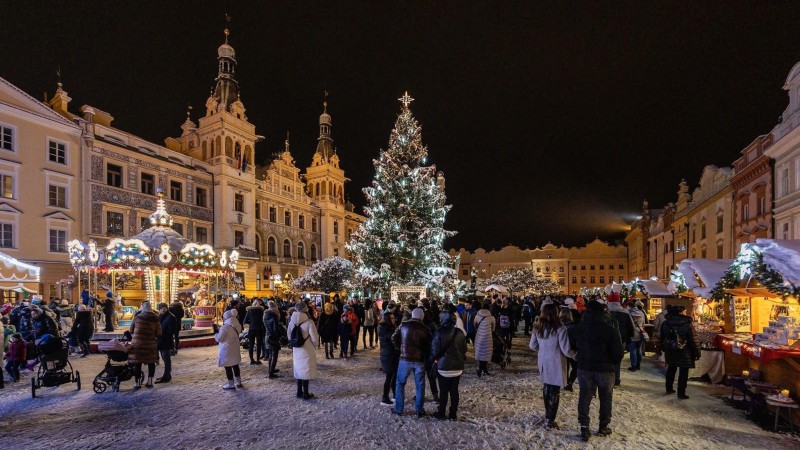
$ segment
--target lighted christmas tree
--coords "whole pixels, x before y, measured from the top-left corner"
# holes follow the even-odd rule
[[[441,295],[456,280],[451,258],[443,248],[443,241],[456,233],[444,229],[445,216],[452,206],[446,204],[443,182],[439,184],[435,165],[426,166],[427,148],[422,143],[420,126],[411,113],[409,105],[413,99],[406,93],[400,100],[403,106],[390,135],[388,148],[381,151],[378,159],[374,160],[375,174],[371,186],[364,189],[368,205],[364,209],[366,219],[353,234],[348,246],[356,269],[356,277],[363,287],[380,290],[385,295],[391,285],[424,285]]]

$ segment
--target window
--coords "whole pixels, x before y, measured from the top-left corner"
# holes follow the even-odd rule
[[[595,270],[595,265],[590,265],[590,270]]]
[[[276,241],[274,237],[269,237],[268,240],[268,247],[267,251],[269,256],[275,256],[277,255],[276,246]]]
[[[10,199],[14,199],[14,183],[13,176],[4,174],[0,174],[0,197]]]
[[[560,273],[564,273],[564,268],[562,265],[560,268],[559,266],[559,271]]]
[[[48,161],[60,164],[66,164],[66,145],[63,143],[50,140],[48,146]]]
[[[763,216],[766,212],[766,201],[764,196],[758,198],[758,214]]]
[[[789,239],[789,223],[787,222],[788,223],[784,223],[782,227],[782,238],[785,239]]]
[[[318,260],[317,259],[317,248],[315,244],[311,244],[310,251],[310,258],[314,261]]]
[[[149,228],[150,226],[150,222],[148,217],[142,217],[144,218],[140,218],[140,231],[143,231]]]
[[[614,282],[615,278],[614,276],[609,276],[609,282],[612,283]]]
[[[234,246],[238,247],[244,245],[244,232],[242,231],[235,231],[234,236]]]
[[[120,188],[122,187],[122,167],[117,165],[111,164],[107,164],[107,185]]]
[[[541,273],[541,268],[539,267],[537,267],[536,270],[537,273]]]
[[[50,229],[49,232],[49,252],[66,252],[66,230],[54,230]]]
[[[50,185],[48,187],[48,206],[62,208],[66,208],[66,188],[62,186]]]
[[[339,256],[339,250],[338,248],[334,248],[334,256]]]
[[[261,219],[261,204],[258,202],[256,202],[255,207],[255,218],[257,219]]]
[[[204,227],[196,227],[195,237],[197,242],[203,244],[207,244],[208,242],[208,229]]]
[[[155,178],[153,174],[146,173],[142,172],[140,176],[140,189],[141,193],[149,195],[154,195],[155,191],[154,189],[155,183]]]
[[[124,236],[124,217],[122,213],[116,212],[108,211],[106,217],[106,234],[109,236]]]
[[[582,277],[581,278],[581,282],[582,284],[586,284],[586,277],[584,276]]]
[[[276,208],[274,207],[270,207],[269,210],[269,221],[275,223],[276,223],[277,219],[276,218]]]
[[[606,265],[603,264],[599,265],[599,269],[602,270],[606,269],[605,268],[605,266]]]
[[[605,282],[605,278],[604,276],[600,276],[599,278],[599,282],[602,284],[606,283]]]
[[[722,259],[723,257],[723,247],[722,243],[718,243],[717,245],[716,256],[717,259]]]
[[[234,210],[238,212],[244,212],[243,210],[244,200],[244,196],[241,194],[236,193],[238,194],[234,194]]]
[[[701,226],[701,239],[705,239],[706,237],[706,223],[707,222],[703,221],[700,226]]]
[[[173,223],[173,224],[172,228],[178,233],[182,235],[183,235],[184,227],[183,229],[183,224],[179,223]]]
[[[289,211],[285,211],[284,218],[284,224],[287,226],[291,226],[291,212]]]
[[[170,200],[181,202],[182,200],[182,183],[178,181],[170,181]]]
[[[585,265],[581,265],[581,270],[586,270],[586,266]]]
[[[312,218],[312,232],[317,232],[318,225],[317,224],[317,218]]]
[[[789,194],[789,170],[788,168],[784,168],[781,173],[781,196],[785,196]]]
[[[304,244],[301,242],[300,241],[297,245],[297,257],[300,259],[305,259]]]
[[[339,230],[338,221],[334,221],[333,226],[334,224],[333,231],[334,229],[333,233],[338,236],[339,232]]]
[[[748,204],[744,204],[742,208],[742,219],[743,221],[747,221],[749,218],[749,206]]]
[[[575,265],[573,265],[572,268],[573,271],[576,271],[577,270],[577,266]]]
[[[574,276],[573,275],[571,283],[572,282],[574,284],[578,283],[577,282],[577,278],[578,277]]]
[[[287,238],[283,243],[283,256],[289,258],[287,257],[291,257],[291,243]]]
[[[10,151],[14,151],[14,136],[13,129],[9,127],[0,126],[0,149]]]
[[[207,207],[208,205],[207,195],[207,191],[205,188],[201,188],[197,187],[195,193],[195,197],[196,205],[202,207]]]
[[[706,248],[702,248],[701,251],[701,258],[705,259],[707,255],[707,251]]]
[[[624,267],[623,264],[619,264],[618,267],[619,270],[623,270]]]
[[[595,276],[591,276],[590,278],[590,282],[591,284],[595,284],[596,283],[596,279]]]
[[[305,229],[305,219],[304,215],[300,214],[298,218],[298,225],[300,229]]]
[[[255,248],[257,253],[260,254],[262,250],[261,249],[261,239],[259,235],[257,233],[255,236]]]
[[[717,217],[717,221],[716,232],[719,233],[723,231],[723,217],[722,215],[718,215]]]
[[[7,223],[2,223],[0,226],[0,247],[5,248],[14,248],[14,237],[13,224]]]

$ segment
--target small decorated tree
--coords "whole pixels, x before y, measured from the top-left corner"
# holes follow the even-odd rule
[[[354,275],[354,270],[351,262],[339,256],[335,256],[318,261],[313,265],[301,276],[296,279],[293,284],[294,289],[298,291],[319,291],[327,294],[333,292],[338,292],[351,288]]]

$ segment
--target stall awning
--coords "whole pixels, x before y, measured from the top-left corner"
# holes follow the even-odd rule
[[[13,290],[19,292],[37,293],[38,286],[40,279],[39,275],[41,271],[39,267],[24,263],[6,254],[0,253],[0,290]]]

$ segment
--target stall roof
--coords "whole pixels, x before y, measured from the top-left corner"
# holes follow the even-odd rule
[[[734,259],[686,259],[678,263],[678,269],[684,276],[685,281],[688,288],[693,291],[696,296],[706,298],[710,297],[711,292],[716,286],[733,263]],[[702,285],[696,282],[695,273],[700,279]]]
[[[24,263],[4,253],[0,253],[0,289],[5,290],[15,290],[19,292],[23,290],[29,292],[36,293],[36,289],[40,280],[40,269],[39,267]]]
[[[640,280],[640,282],[646,292],[651,296],[660,297],[669,296],[673,296],[673,293],[669,291],[666,284],[656,280],[644,279],[646,280]]]
[[[781,240],[761,238],[756,240],[755,247],[762,253],[765,263],[783,276],[784,281],[788,281],[796,285],[800,285],[800,240]]]

